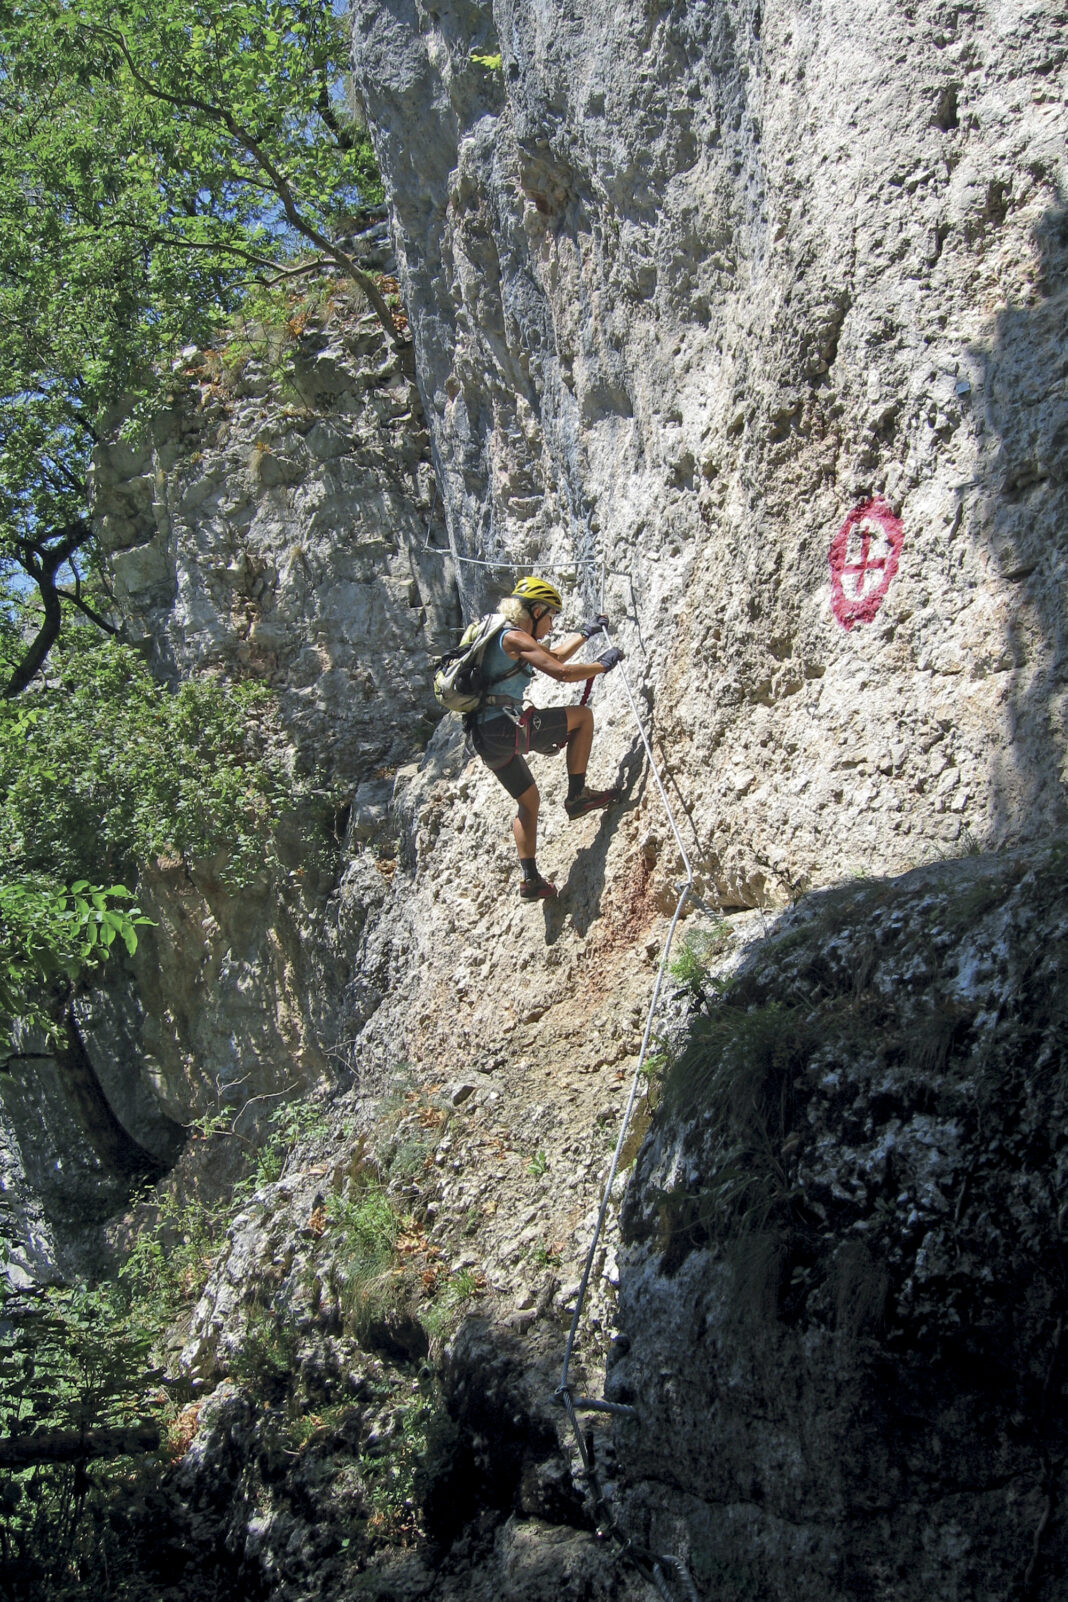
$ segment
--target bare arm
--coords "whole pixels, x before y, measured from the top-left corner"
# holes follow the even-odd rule
[[[577,632],[566,636],[559,645],[545,648],[551,656],[555,657],[560,663],[567,662],[586,642],[585,636]]]
[[[579,683],[606,671],[599,662],[573,663],[568,660],[584,642],[581,634],[569,637],[553,651],[549,651],[523,630],[516,628],[509,631],[501,639],[502,648],[508,656],[525,663],[558,682]]]

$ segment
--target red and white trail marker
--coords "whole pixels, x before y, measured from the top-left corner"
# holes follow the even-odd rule
[[[871,622],[881,606],[897,568],[903,542],[903,526],[885,502],[876,497],[851,510],[832,541],[828,555],[831,574],[831,605],[836,620],[847,632],[856,625]]]

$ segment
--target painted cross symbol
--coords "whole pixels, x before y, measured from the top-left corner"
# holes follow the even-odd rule
[[[861,546],[859,561],[844,563],[841,570],[843,581],[846,575],[857,575],[853,588],[854,598],[860,599],[864,595],[866,575],[870,572],[880,573],[886,568],[887,555],[875,557],[871,555],[873,532],[870,524],[864,523],[859,530]]]
[[[903,541],[903,529],[900,521],[881,498],[875,498],[856,507],[849,513],[831,544],[828,557],[831,573],[831,605],[837,621],[848,631],[858,624],[872,621],[882,603],[897,569]],[[856,557],[855,536],[859,541],[859,561]],[[849,560],[851,544],[854,560]],[[869,574],[875,579],[869,585]]]

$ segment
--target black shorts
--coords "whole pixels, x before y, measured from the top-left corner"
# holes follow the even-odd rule
[[[518,725],[505,715],[492,716],[473,724],[470,731],[473,747],[484,763],[493,771],[512,797],[517,799],[535,782],[523,755],[531,751],[546,754],[559,750],[567,743],[567,710],[561,706],[546,709],[529,708],[524,712],[522,722]]]

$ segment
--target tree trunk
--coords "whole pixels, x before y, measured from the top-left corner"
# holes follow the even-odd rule
[[[153,1423],[142,1423],[131,1426],[92,1429],[85,1432],[74,1430],[43,1430],[31,1435],[0,1439],[0,1468],[19,1469],[45,1464],[69,1463],[143,1453],[158,1449],[161,1437],[160,1427]]]
[[[59,633],[61,624],[61,601],[50,576],[47,581],[39,577],[38,582],[44,613],[42,624],[22,659],[13,672],[3,692],[4,698],[11,699],[21,694],[38,673]]]

